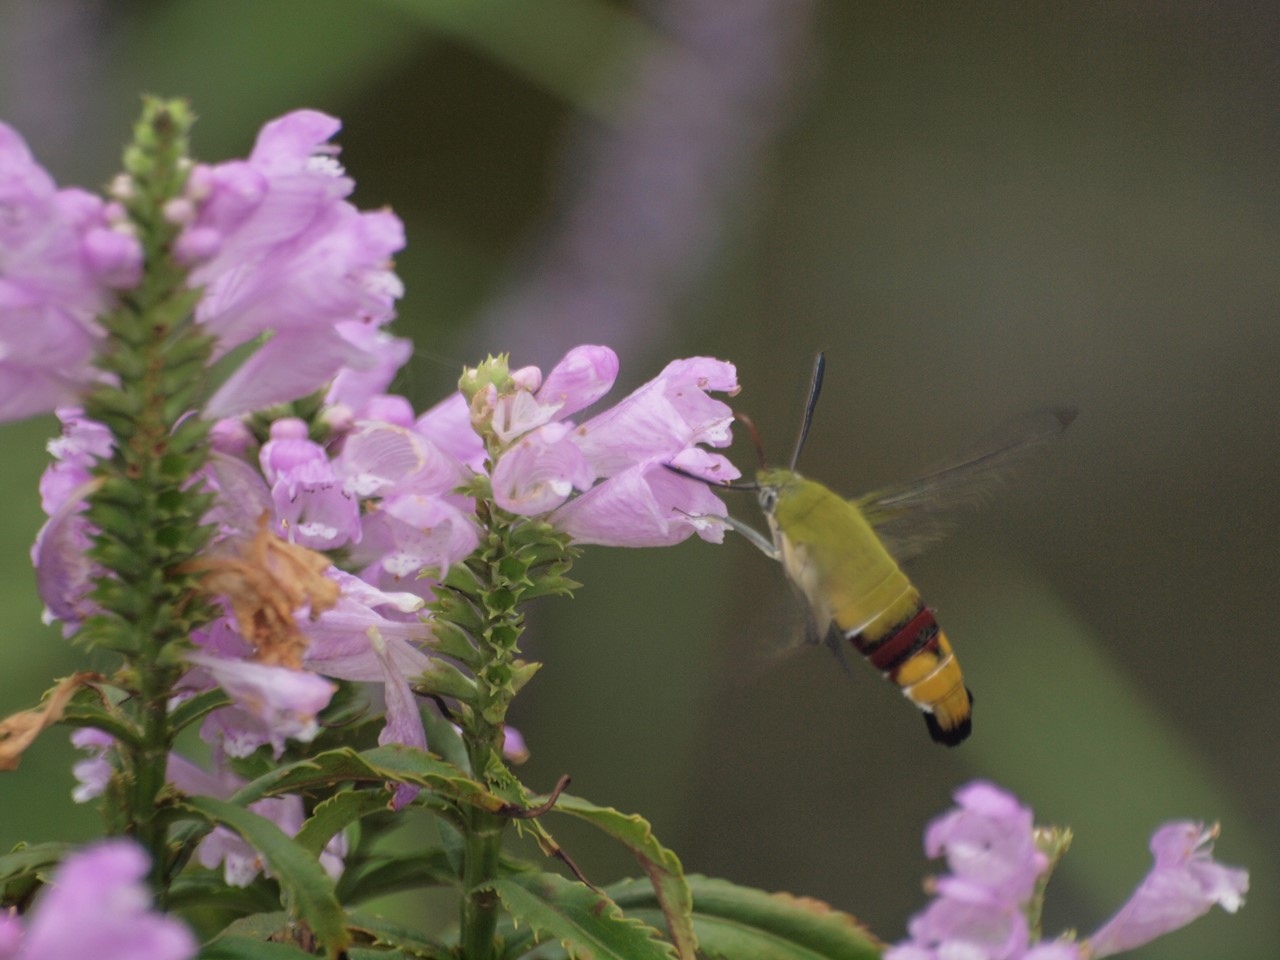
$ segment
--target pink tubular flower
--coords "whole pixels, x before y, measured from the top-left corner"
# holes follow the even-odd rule
[[[0,960],[64,960],[76,957],[92,957],[96,960],[185,960],[196,955],[199,946],[191,933],[181,922],[150,910],[151,896],[143,880],[148,870],[147,856],[130,840],[109,840],[84,849],[67,858],[55,873],[50,884],[37,901],[25,931],[18,936],[17,918],[9,918],[0,934]]]
[[[1100,931],[1083,944],[1067,938],[1033,944],[1027,921],[1028,912],[1039,917],[1041,904],[1032,902],[1037,881],[1048,867],[1046,856],[1036,847],[1032,814],[1010,794],[988,783],[974,782],[956,792],[958,807],[930,823],[924,844],[930,856],[945,855],[953,874],[935,880],[936,899],[909,923],[910,940],[888,949],[884,960],[1078,960],[1099,958],[1138,947],[1203,915],[1216,903],[1233,912],[1240,907],[1248,885],[1248,872],[1213,862],[1210,842],[1217,832],[1189,822],[1169,823],[1157,830],[1150,842],[1156,865],[1128,902]],[[1055,847],[1060,854],[1066,843]]]
[[[397,357],[405,356],[405,344],[369,334],[390,320],[403,288],[390,267],[390,257],[404,245],[403,225],[390,211],[360,212],[345,200],[354,186],[334,159],[337,148],[325,142],[341,127],[338,119],[303,109],[266,123],[248,160],[194,168],[188,183],[188,204],[174,206],[173,215],[186,224],[177,244],[179,255],[194,266],[188,282],[206,289],[195,315],[217,338],[220,353],[264,335],[270,338],[234,372],[211,399],[205,412],[210,417],[223,417],[291,400],[322,388],[344,369],[347,377],[340,390],[357,401],[380,388]]]
[[[310,669],[340,679],[378,683],[383,687],[386,723],[379,737],[379,743],[399,743],[425,750],[428,744],[418,706],[409,682],[430,670],[431,661],[418,645],[429,639],[429,627],[415,615],[425,604],[416,594],[382,592],[354,576],[337,572],[343,594],[335,607],[304,627],[311,641],[304,663]],[[409,802],[418,792],[417,787],[398,785],[395,800],[397,808]]]
[[[136,285],[141,275],[142,251],[137,239],[113,226],[116,210],[93,195],[74,188],[58,190],[53,180],[34,160],[22,138],[10,127],[0,122],[0,422],[52,410],[56,405],[73,402],[96,378],[91,363],[103,333],[94,318],[111,305],[115,292]]]
[[[189,662],[207,672],[257,724],[250,724],[251,729],[243,731],[246,741],[239,750],[225,740],[227,751],[233,755],[246,755],[263,742],[270,742],[277,757],[282,752],[286,738],[306,742],[314,738],[318,730],[316,714],[326,706],[337,688],[334,684],[310,672],[251,662],[247,660],[193,653],[187,656]]]
[[[1152,870],[1117,914],[1089,939],[1093,957],[1099,958],[1139,947],[1164,934],[1180,928],[1206,913],[1216,903],[1232,914],[1238,910],[1248,889],[1247,870],[1222,865],[1212,860],[1212,842],[1219,832],[1217,826],[1205,830],[1203,824],[1180,821],[1167,824],[1157,830],[1149,843],[1155,862]]]
[[[954,877],[980,886],[996,895],[1002,902],[1016,904],[1028,900],[1039,876],[1047,867],[1047,858],[1035,846],[1032,813],[1011,795],[988,783],[977,781],[960,789],[954,796],[960,807],[931,822],[925,834],[925,850],[929,857],[945,856]]]
[[[482,397],[496,437],[510,444],[494,466],[492,477],[494,501],[505,510],[528,516],[549,514],[549,521],[569,533],[577,542],[619,546],[662,546],[677,543],[694,533],[716,543],[723,539],[724,525],[710,518],[725,516],[725,507],[708,487],[665,469],[669,465],[716,480],[732,480],[740,474],[725,457],[703,450],[698,444],[722,447],[731,443],[732,410],[707,392],[737,392],[736,372],[731,364],[705,357],[673,361],[659,375],[614,406],[578,425],[562,418],[595,402],[610,387],[617,369],[616,356],[607,347],[585,346],[572,349],[536,389],[492,399],[477,393],[473,416]]]
[[[323,447],[307,438],[308,426],[297,418],[282,418],[271,425],[271,438],[262,447],[259,458],[266,480],[270,484],[278,533],[284,538],[314,550],[335,549],[360,538],[359,508],[355,498],[342,488]]]
[[[383,423],[363,423],[346,438],[334,466],[346,492],[362,500],[377,501],[361,516],[361,532],[350,558],[367,582],[392,590],[426,590],[430,585],[416,579],[422,570],[430,567],[442,572],[471,553],[480,542],[472,501],[451,493],[470,478],[470,470],[417,429],[406,429]]]
[[[49,518],[38,534],[30,556],[36,569],[38,592],[46,608],[46,620],[61,620],[68,634],[88,615],[97,609],[88,599],[95,570],[86,553],[90,545],[90,527],[82,515],[87,497],[97,486],[91,472],[95,462],[112,454],[113,441],[105,426],[85,418],[79,408],[63,407],[56,410],[62,425],[62,434],[46,445],[55,459],[44,471],[40,483],[42,506]]]

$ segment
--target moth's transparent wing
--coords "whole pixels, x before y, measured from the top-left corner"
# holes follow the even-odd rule
[[[949,533],[955,526],[954,512],[957,508],[981,506],[990,499],[995,488],[1006,478],[1011,467],[1038,451],[1061,434],[1077,416],[1076,408],[1044,408],[1006,422],[988,434],[950,464],[909,482],[874,491],[853,501],[875,529],[885,546],[899,560],[909,559]]]

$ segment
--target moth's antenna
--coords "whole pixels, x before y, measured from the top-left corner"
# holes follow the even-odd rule
[[[824,352],[819,352],[815,360],[810,390],[800,431],[791,460],[790,469],[794,471],[800,456],[808,434],[822,385],[825,366],[825,356]]]

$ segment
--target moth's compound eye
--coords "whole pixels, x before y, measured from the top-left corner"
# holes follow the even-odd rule
[[[769,512],[773,510],[777,501],[777,491],[771,488],[761,488],[759,495],[759,502],[761,507],[764,511]]]

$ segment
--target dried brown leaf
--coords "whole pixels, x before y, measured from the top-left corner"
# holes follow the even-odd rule
[[[0,771],[12,771],[18,767],[22,754],[31,744],[42,730],[60,719],[69,700],[84,680],[93,675],[78,673],[62,680],[47,697],[41,707],[16,713],[0,721]]]

